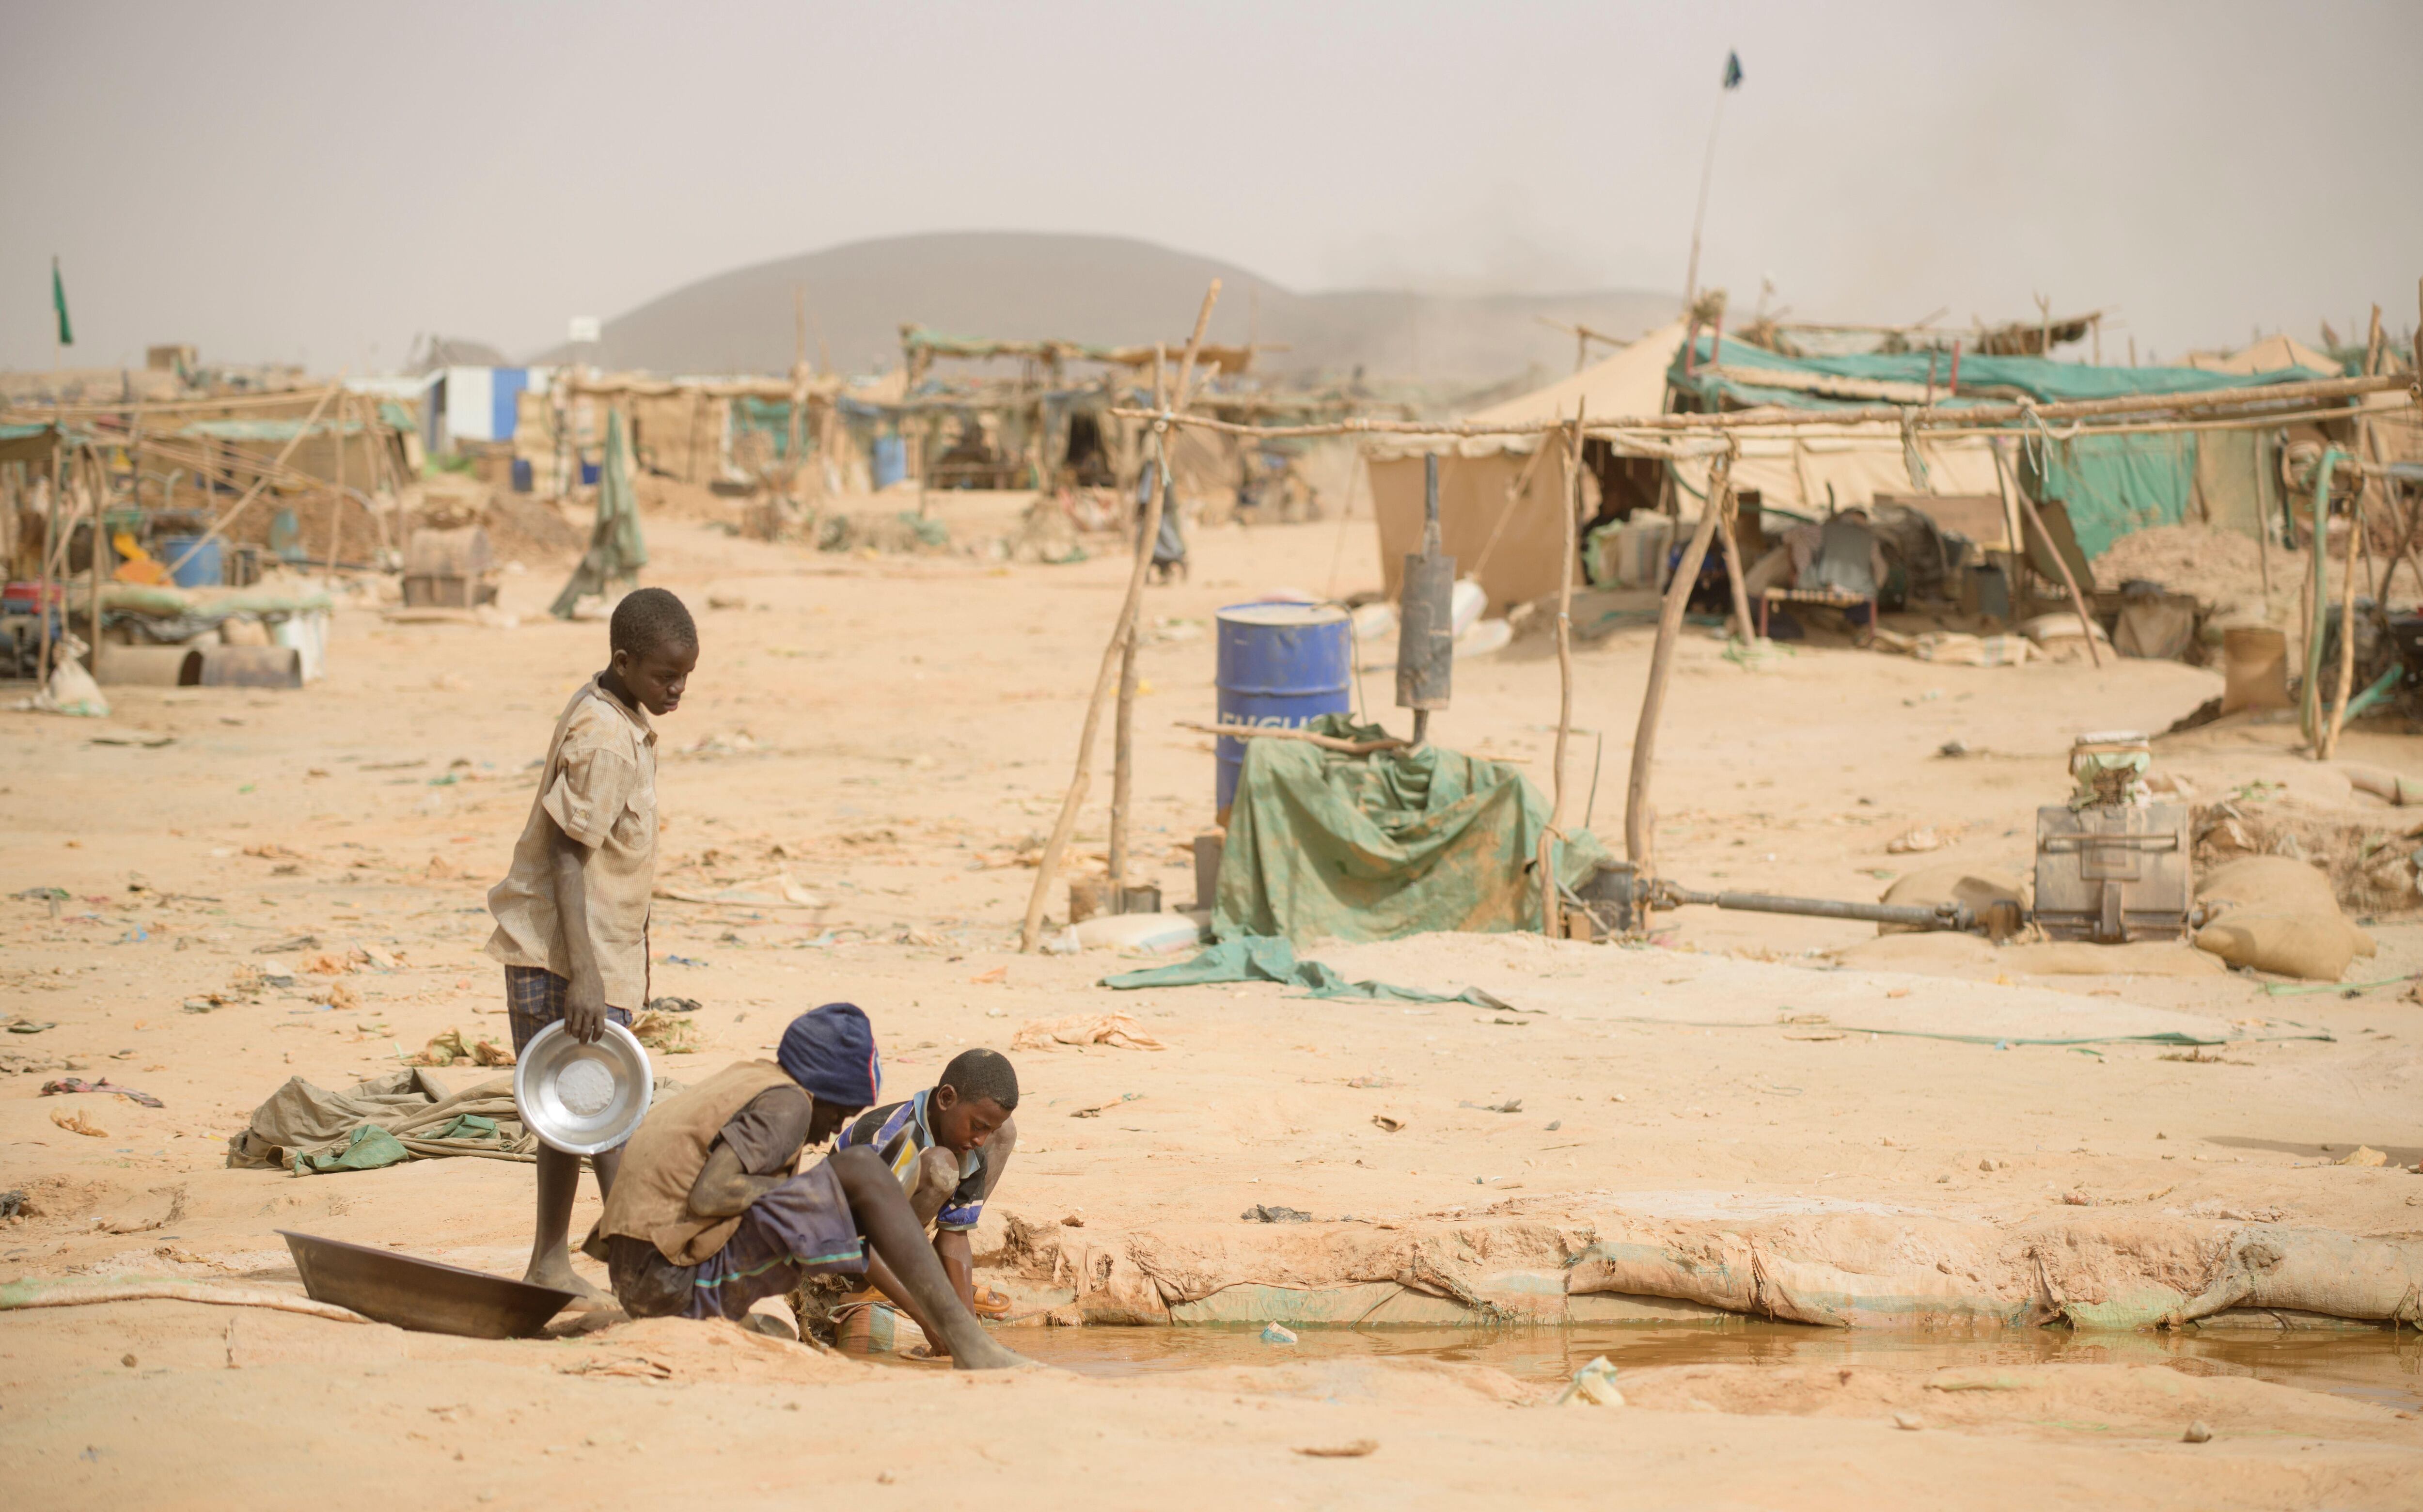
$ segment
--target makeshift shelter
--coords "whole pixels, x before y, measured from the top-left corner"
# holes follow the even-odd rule
[[[2189,432],[2086,436],[2022,426],[2006,441],[2008,471],[1998,471],[1988,438],[1905,438],[1890,423],[1826,427],[1825,411],[1884,403],[1928,406],[1940,415],[1983,401],[2067,402],[2141,395],[2201,393],[2338,376],[2336,370],[2096,366],[2035,357],[1961,356],[1938,351],[1807,357],[1771,351],[1710,332],[1683,346],[1667,376],[1681,408],[1702,411],[1767,407],[1811,411],[1811,438],[1774,432],[1745,439],[1735,486],[1759,487],[1769,507],[1794,500],[1809,514],[1866,502],[1877,493],[1995,493],[2015,483],[2040,501],[2062,502],[2086,556],[2098,555],[2119,534],[2188,517],[2199,492],[2199,434]],[[2252,531],[2264,516],[2269,455],[2259,439],[2226,443],[2230,465],[2209,470],[2208,518]],[[1678,465],[1678,472],[1704,476],[1705,463]],[[1826,497],[1810,497],[1820,482],[1835,485]]]
[[[1365,448],[1386,591],[1393,597],[1399,590],[1403,556],[1418,549],[1424,523],[1425,457],[1440,458],[1440,513],[1443,546],[1465,575],[1479,578],[1494,613],[1556,592],[1561,551],[1564,445],[1560,438],[1532,435],[1433,440],[1417,438],[1374,443]],[[1570,420],[1586,401],[1590,415],[1605,419],[1663,410],[1668,369],[1687,332],[1680,321],[1650,332],[1614,355],[1554,384],[1464,417],[1478,423]],[[1628,477],[1603,465],[1619,460],[1594,441],[1585,458],[1603,463],[1593,485],[1603,497]]]

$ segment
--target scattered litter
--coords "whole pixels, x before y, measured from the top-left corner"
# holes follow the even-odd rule
[[[89,738],[89,743],[96,745],[157,749],[173,743],[176,738],[173,734],[147,735],[104,734]]]
[[[698,968],[705,968],[709,963],[705,961],[673,954],[669,954],[659,959],[667,963]]]
[[[1003,964],[969,978],[970,984],[995,984],[1007,982],[1008,969],[1007,964]]]
[[[558,1366],[558,1372],[565,1374],[611,1377],[661,1380],[671,1378],[674,1373],[670,1365],[639,1355],[610,1360],[591,1360]]]
[[[1519,1113],[1522,1105],[1520,1098],[1512,1098],[1497,1104],[1486,1104],[1468,1101],[1460,1101],[1458,1106],[1465,1108],[1471,1108],[1506,1114]]]
[[[1240,1215],[1243,1221],[1267,1223],[1297,1223],[1313,1221],[1313,1216],[1307,1212],[1279,1205],[1257,1204],[1246,1209]],[[1291,1333],[1284,1342],[1294,1343],[1294,1336]]]
[[[117,1085],[104,1079],[99,1082],[87,1082],[79,1078],[70,1077],[43,1083],[38,1094],[43,1096],[84,1093],[115,1094],[148,1107],[160,1108],[166,1106],[161,1100],[149,1093]],[[2382,1163],[2377,1154],[2372,1165]]]
[[[509,1046],[500,1046],[484,1038],[467,1042],[459,1029],[451,1027],[428,1041],[423,1050],[404,1059],[406,1065],[446,1067],[462,1060],[491,1067],[510,1067],[515,1063],[515,1054]]]
[[[1890,840],[1886,847],[1888,853],[1898,854],[1930,851],[1940,849],[1945,842],[1939,831],[1932,827],[1922,826],[1905,832]]]
[[[50,1116],[51,1122],[67,1131],[93,1138],[109,1138],[108,1131],[89,1122],[82,1113],[66,1113],[55,1111]]]
[[[643,1046],[668,1055],[693,1054],[703,1047],[703,1042],[690,1017],[676,1014],[658,1005],[691,1002],[686,999],[657,998],[633,1019],[631,1031]]]
[[[1073,1118],[1096,1118],[1106,1110],[1141,1098],[1145,1094],[1130,1092],[1105,1103],[1072,1111],[1069,1116]]]
[[[1406,1121],[1386,1114],[1374,1114],[1371,1119],[1372,1123],[1385,1132],[1392,1134],[1401,1131],[1407,1126]]]
[[[1373,1454],[1379,1446],[1377,1440],[1360,1439],[1343,1444],[1316,1446],[1297,1446],[1293,1452],[1299,1455],[1313,1457],[1338,1458],[1362,1457]]]
[[[1262,1343],[1291,1345],[1298,1343],[1298,1336],[1295,1332],[1277,1323],[1274,1322],[1267,1325],[1259,1336]]]
[[[1571,1380],[1556,1399],[1555,1405],[1582,1405],[1620,1407],[1627,1404],[1616,1385],[1618,1367],[1604,1356],[1598,1356],[1576,1371]]]
[[[36,1021],[21,1015],[13,1015],[5,1024],[8,1032],[18,1034],[33,1034],[41,1032],[56,1027],[55,1021]]]
[[[2183,1433],[2182,1441],[2192,1443],[2202,1443],[2210,1441],[2214,1436],[2211,1428],[2204,1421],[2196,1420],[2191,1422]]]
[[[1049,1048],[1052,1044],[1087,1045],[1099,1043],[1122,1048],[1157,1051],[1166,1048],[1126,1013],[1082,1014],[1051,1022],[1034,1021],[1019,1028],[1009,1047],[1015,1050]]]
[[[1923,1420],[1914,1414],[1904,1412],[1896,1412],[1893,1416],[1894,1426],[1905,1431],[1920,1431],[1924,1426]]]
[[[316,950],[320,943],[316,935],[307,933],[295,935],[279,941],[256,947],[252,953],[259,955],[283,955],[290,952],[305,950]]]

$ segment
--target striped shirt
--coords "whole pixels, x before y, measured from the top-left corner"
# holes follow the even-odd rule
[[[870,1146],[907,1187],[923,1154],[937,1145],[928,1112],[929,1088],[905,1102],[871,1109],[843,1130],[835,1140],[835,1150],[856,1146]],[[978,1226],[989,1180],[984,1150],[968,1151],[959,1161],[960,1180],[935,1217],[937,1230],[968,1231]]]

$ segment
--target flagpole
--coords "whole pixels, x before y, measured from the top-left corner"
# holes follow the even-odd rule
[[[1735,55],[1729,54],[1727,74],[1721,85],[1703,159],[1703,167],[1692,233],[1684,308],[1687,317],[1696,303],[1698,269],[1701,253],[1702,230],[1724,99],[1735,86],[1738,76]]]

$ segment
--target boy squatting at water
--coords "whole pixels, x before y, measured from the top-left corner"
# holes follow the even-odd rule
[[[1004,1174],[1018,1139],[1013,1115],[1021,1094],[1015,1069],[1006,1058],[990,1049],[973,1048],[957,1055],[943,1070],[936,1085],[903,1102],[871,1109],[841,1132],[836,1148],[870,1148],[898,1178],[919,1224],[932,1229],[932,1246],[959,1300],[981,1315],[999,1316],[1008,1310],[1008,1297],[989,1288],[980,1297],[974,1281],[972,1235],[981,1218],[983,1205]],[[868,1266],[868,1280],[925,1328],[926,1321],[896,1279],[879,1258]],[[929,1343],[940,1351],[942,1335],[926,1328]]]
[[[843,1149],[800,1171],[802,1150],[829,1138],[876,1099],[880,1073],[871,1026],[857,1006],[838,1002],[801,1014],[784,1031],[775,1061],[743,1060],[653,1106],[623,1152],[622,1169],[583,1251],[607,1262],[617,1300],[631,1316],[742,1317],[758,1298],[787,1294],[810,1275],[862,1272],[879,1263],[905,1302],[960,1369],[1000,1368],[1026,1362],[986,1334],[955,1288],[892,1169],[866,1144]]]
[[[675,711],[700,655],[695,622],[677,597],[664,589],[643,588],[624,597],[610,615],[610,665],[580,686],[557,720],[534,800],[506,878],[487,897],[497,925],[485,949],[504,966],[510,1027],[517,1058],[540,1030],[558,1020],[582,1043],[599,1041],[608,1019],[626,1026],[646,1002],[649,979],[647,934],[658,825],[656,788],[656,734],[649,718]],[[526,1280],[599,1301],[600,1294],[572,1270],[566,1240],[581,1158],[542,1144],[538,1152],[535,1235]],[[602,1193],[612,1190],[620,1152],[602,1152],[592,1158]]]

